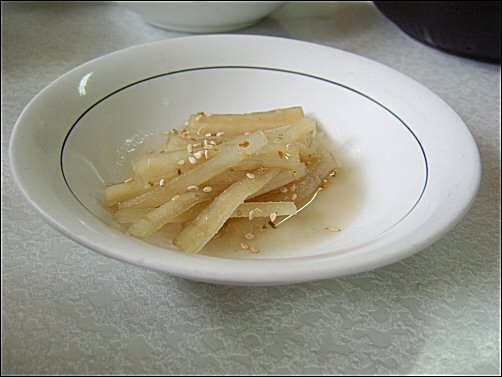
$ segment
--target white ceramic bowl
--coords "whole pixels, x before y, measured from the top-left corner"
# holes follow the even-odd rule
[[[286,1],[265,1],[261,2],[253,1],[240,1],[236,2],[230,1],[199,1],[153,2],[141,1],[143,2],[119,2],[132,11],[138,14],[147,23],[163,28],[177,31],[195,33],[211,33],[233,31],[251,26],[281,7],[287,3]]]
[[[207,35],[174,39],[128,48],[85,63],[57,79],[31,101],[18,119],[10,142],[10,159],[15,177],[24,196],[51,225],[85,246],[117,259],[185,278],[219,283],[256,285],[289,283],[330,278],[376,268],[409,256],[438,239],[463,217],[477,194],[481,172],[478,150],[465,124],[445,102],[420,84],[385,66],[349,53],[310,43],[270,37],[230,35]],[[256,111],[297,105],[303,106],[307,114],[318,119],[325,132],[335,143],[334,153],[340,163],[340,175],[314,206],[263,238],[262,253],[254,254],[220,244],[197,256],[177,251],[162,234],[147,240],[140,240],[127,235],[102,205],[103,185],[126,179],[129,173],[126,152],[136,148],[152,134],[182,125],[188,115],[197,111],[232,113]],[[338,226],[342,231],[335,233],[323,230],[327,226]]]

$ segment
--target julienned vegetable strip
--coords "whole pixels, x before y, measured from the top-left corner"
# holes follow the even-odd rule
[[[273,227],[291,216],[296,216],[299,208],[314,197],[337,166],[331,153],[323,149],[317,133],[317,123],[314,119],[305,117],[301,106],[282,109],[244,114],[212,114],[198,113],[190,116],[182,131],[175,130],[163,132],[163,150],[150,149],[148,153],[131,162],[136,175],[122,182],[107,186],[104,191],[104,204],[115,210],[114,219],[120,224],[129,224],[128,233],[135,237],[146,238],[167,224],[176,223],[181,225],[179,233],[172,243],[186,252],[197,253],[219,232],[231,231],[243,237],[238,247],[255,253],[260,251],[254,243],[256,229],[263,231],[267,222]]]

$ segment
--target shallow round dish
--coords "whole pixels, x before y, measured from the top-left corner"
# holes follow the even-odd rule
[[[256,285],[281,284],[324,279],[370,270],[398,261],[431,244],[457,223],[470,207],[477,193],[481,174],[479,154],[475,142],[462,120],[444,101],[417,82],[379,63],[339,50],[305,42],[271,37],[228,35],[208,35],[173,39],[134,47],[112,53],[79,66],[53,82],[30,102],[17,120],[10,143],[10,160],[16,181],[27,200],[54,227],[77,242],[113,258],[180,277],[215,283]],[[322,192],[317,206],[309,207],[292,221],[269,233],[274,241],[257,254],[234,250],[221,245],[195,256],[177,250],[161,235],[144,241],[128,236],[102,205],[102,186],[122,180],[130,173],[127,161],[153,134],[182,125],[189,114],[200,111],[211,113],[239,113],[302,105],[306,113],[318,120],[327,137],[333,141],[333,152],[339,162],[339,173],[328,190]],[[340,232],[325,231],[325,227],[338,227]]]

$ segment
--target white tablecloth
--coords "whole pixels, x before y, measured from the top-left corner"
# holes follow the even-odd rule
[[[280,36],[314,42],[346,50],[388,65],[417,80],[446,100],[466,122],[480,149],[483,165],[483,176],[478,199],[466,217],[441,240],[410,258],[378,270],[338,279],[288,286],[254,288],[210,285],[183,280],[110,259],[73,242],[50,227],[23,200],[12,179],[7,152],[10,135],[17,118],[32,97],[63,73],[89,60],[126,47],[183,35],[150,26],[118,4],[106,2],[86,3],[2,3],[2,374],[401,374],[500,374],[500,66],[450,55],[424,45],[405,35],[367,2],[291,3],[258,24],[238,33]]]

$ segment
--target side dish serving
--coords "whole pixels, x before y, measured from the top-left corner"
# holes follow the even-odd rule
[[[243,238],[240,247],[255,252],[259,251],[251,241],[265,230],[276,228],[279,223],[292,216],[296,216],[327,184],[329,178],[334,176],[336,165],[334,156],[323,147],[323,141],[318,137],[316,120],[305,116],[302,106],[244,114],[206,114],[202,112],[191,115],[182,130],[173,129],[162,133],[162,147],[149,149],[145,155],[132,161],[135,176],[127,178],[124,182],[107,186],[104,190],[104,204],[114,210],[114,219],[119,223],[128,225],[128,233],[135,237],[146,238],[169,223],[179,223],[181,229],[173,241],[174,245],[186,252],[197,253],[214,238],[229,232]]]

